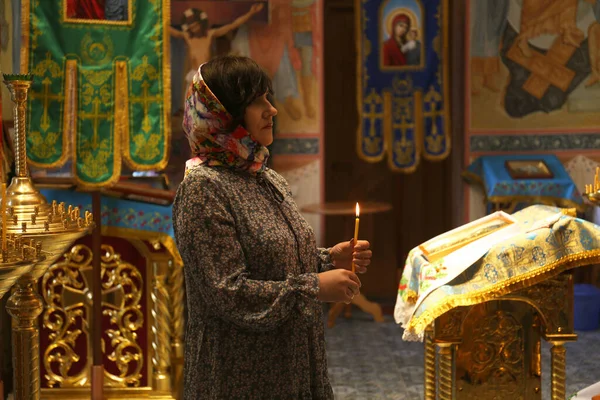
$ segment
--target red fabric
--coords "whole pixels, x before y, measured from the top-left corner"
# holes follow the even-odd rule
[[[105,19],[105,0],[67,0],[67,14],[68,18],[94,19],[98,19],[102,20]]]
[[[388,40],[384,42],[383,51],[383,64],[386,66],[399,66],[406,65],[406,58],[404,54],[401,50],[397,42],[393,38],[389,38]]]

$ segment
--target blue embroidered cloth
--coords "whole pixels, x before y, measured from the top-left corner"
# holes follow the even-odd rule
[[[519,202],[518,210],[525,206],[542,202],[546,203],[550,202],[560,206],[583,209],[583,199],[576,186],[562,164],[555,155],[493,155],[478,157],[467,169],[463,175],[470,183],[480,184],[483,188],[488,203],[500,203]],[[505,164],[508,161],[523,161],[526,160],[542,160],[553,174],[553,178],[513,179],[510,174]]]

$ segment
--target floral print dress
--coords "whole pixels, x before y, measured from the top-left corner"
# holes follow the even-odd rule
[[[178,189],[173,208],[173,216],[176,240],[184,262],[188,316],[185,343],[184,400],[235,399],[333,399],[333,393],[327,374],[322,305],[317,299],[319,280],[317,274],[332,268],[328,250],[317,248],[314,233],[297,208],[285,179],[269,168],[256,175],[243,170],[202,165],[191,169]]]

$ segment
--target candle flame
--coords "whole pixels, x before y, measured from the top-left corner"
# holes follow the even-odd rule
[[[356,217],[358,218],[360,214],[360,209],[358,201],[356,204]]]

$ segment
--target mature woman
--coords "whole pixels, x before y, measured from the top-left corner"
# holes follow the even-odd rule
[[[270,101],[271,83],[268,77],[253,60],[241,57],[224,57],[210,61],[200,67],[188,92],[183,125],[195,157],[187,163],[186,177],[179,187],[173,208],[174,224],[177,244],[184,261],[188,307],[188,324],[186,337],[184,399],[332,399],[333,395],[327,373],[321,302],[349,302],[359,292],[360,280],[349,270],[353,259],[359,272],[365,272],[371,257],[368,241],[343,242],[329,249],[317,248],[313,231],[298,211],[285,180],[265,164],[269,154],[266,148],[273,140],[273,119],[277,113]]]

